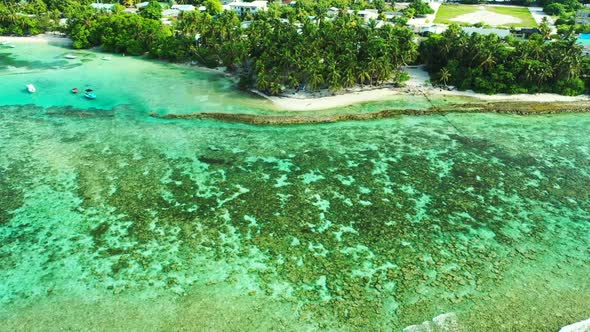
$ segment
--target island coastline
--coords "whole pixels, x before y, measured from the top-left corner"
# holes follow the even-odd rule
[[[317,92],[299,91],[289,91],[277,96],[271,96],[255,89],[248,90],[254,94],[271,101],[277,111],[304,112],[309,112],[326,110],[349,106],[363,103],[385,101],[398,97],[411,96],[422,96],[428,99],[433,98],[459,97],[464,99],[468,102],[517,103],[565,103],[590,102],[590,95],[568,96],[548,93],[530,94],[499,94],[489,95],[468,90],[462,91],[451,88],[436,87],[430,84],[428,73],[419,66],[409,66],[403,69],[410,74],[410,79],[400,87],[386,83],[379,86],[358,86],[336,92],[332,92],[326,89]],[[0,36],[0,41],[6,41],[12,43],[51,43],[69,47],[73,41],[68,37],[60,34],[47,33],[33,36]],[[183,65],[194,67],[198,70],[222,74],[230,79],[237,85],[234,75],[228,74],[225,67],[208,68],[187,63]]]

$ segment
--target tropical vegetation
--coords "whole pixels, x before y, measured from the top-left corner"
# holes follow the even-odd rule
[[[287,89],[317,90],[327,88],[334,91],[358,85],[401,84],[407,77],[402,68],[409,64],[424,63],[434,83],[489,93],[523,93],[552,92],[571,95],[584,93],[589,85],[590,62],[581,56],[581,48],[576,43],[573,24],[561,25],[558,36],[550,36],[551,32],[546,24],[540,25],[539,32],[526,41],[509,37],[502,39],[495,35],[484,36],[476,34],[469,36],[454,24],[443,35],[434,35],[417,42],[417,36],[407,27],[404,19],[391,22],[365,21],[354,11],[372,7],[380,11],[391,10],[390,5],[381,0],[370,2],[347,0],[302,0],[293,5],[270,4],[267,11],[239,16],[232,11],[221,11],[220,0],[185,1],[206,7],[206,12],[184,12],[177,18],[169,18],[166,24],[161,19],[162,7],[154,0],[136,14],[125,11],[125,7],[117,4],[109,11],[92,9],[87,1],[61,0],[29,0],[8,5],[0,3],[0,34],[34,34],[49,30],[59,30],[69,35],[75,48],[101,47],[107,51],[135,55],[144,55],[177,62],[194,61],[209,67],[223,66],[239,78],[239,86],[245,88],[253,87],[270,94],[278,94]],[[430,12],[431,8],[419,0],[414,0],[407,9],[406,16]],[[352,8],[334,13],[329,7]],[[125,6],[133,5],[133,0],[123,0]]]
[[[576,44],[576,39],[573,33],[561,36],[559,40],[548,42],[539,34],[535,34],[528,40],[521,40],[513,38],[502,39],[493,34],[485,36],[477,34],[468,35],[455,24],[442,34],[432,36],[420,44],[420,56],[437,84],[452,85],[462,90],[469,89],[490,94],[501,93],[529,93],[550,92],[568,95],[578,95],[585,91],[585,83],[582,78],[585,71],[586,63],[583,59],[580,46]]]
[[[402,66],[413,62],[418,54],[413,31],[405,27],[388,24],[378,29],[375,21],[367,23],[353,13],[341,13],[331,19],[325,17],[314,19],[304,16],[301,24],[290,23],[301,15],[296,10],[283,19],[281,12],[272,10],[258,14],[248,27],[243,26],[239,17],[233,11],[226,11],[214,16],[196,11],[184,13],[172,27],[164,26],[150,16],[125,13],[107,13],[88,10],[71,16],[67,31],[77,49],[101,45],[106,50],[136,55],[148,52],[151,56],[176,61],[195,60],[209,67],[224,66],[241,77],[240,85],[244,87],[254,86],[263,91],[276,94],[287,88],[305,87],[311,90],[323,88],[338,89],[355,85],[375,85],[387,81],[400,82],[407,76],[401,71]]]

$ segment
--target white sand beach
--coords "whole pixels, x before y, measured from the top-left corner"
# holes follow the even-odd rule
[[[39,34],[41,35],[29,36],[0,36],[0,42],[19,43],[50,43],[64,45],[70,45],[73,41],[64,35],[58,34]]]
[[[313,95],[306,92],[300,92],[283,96],[267,96],[259,92],[255,91],[254,92],[272,101],[280,110],[299,111],[309,111],[322,110],[346,106],[358,103],[386,100],[401,95],[450,96],[468,97],[484,101],[508,101],[531,102],[563,102],[590,101],[590,96],[584,95],[574,97],[548,93],[538,94],[516,94],[512,95],[504,94],[489,95],[470,91],[460,91],[443,89],[432,86],[429,82],[429,74],[420,67],[413,67],[404,69],[410,74],[410,80],[405,82],[405,87],[395,88],[362,89],[359,87],[348,90],[344,93],[337,95],[326,95],[330,92],[325,91]]]
[[[340,95],[321,97],[304,97],[300,95],[296,97],[282,97],[266,96],[259,93],[273,102],[276,106],[282,110],[297,111],[315,111],[347,106],[358,103],[386,100],[394,96],[406,94],[424,94],[428,96],[453,96],[470,97],[478,99],[482,101],[508,101],[531,102],[563,102],[590,101],[590,96],[577,96],[573,97],[547,93],[541,94],[521,94],[509,95],[505,94],[489,95],[477,93],[470,91],[452,91],[435,88],[430,88],[417,90],[401,88],[399,89],[392,89],[385,88],[376,90],[352,92]]]

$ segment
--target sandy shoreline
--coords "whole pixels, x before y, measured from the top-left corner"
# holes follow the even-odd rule
[[[431,87],[418,90],[414,89],[400,88],[396,89],[388,88],[379,89],[368,91],[361,91],[346,93],[341,95],[321,97],[285,96],[276,97],[274,96],[267,96],[259,92],[256,93],[272,101],[280,109],[292,111],[309,111],[322,110],[347,106],[365,102],[384,101],[400,95],[420,95],[444,97],[444,96],[455,97],[468,97],[477,99],[481,101],[506,101],[537,102],[541,103],[548,102],[565,102],[590,101],[590,96],[585,95],[572,97],[546,93],[542,94],[521,94],[509,95],[505,94],[489,95],[467,91],[449,91]]]
[[[585,95],[573,97],[547,93],[539,94],[517,94],[513,95],[503,94],[490,95],[468,91],[461,91],[444,89],[432,86],[429,82],[430,78],[428,73],[420,66],[409,66],[403,69],[409,74],[410,79],[404,83],[404,87],[395,87],[395,84],[389,83],[389,86],[375,87],[363,87],[357,86],[334,94],[327,90],[316,92],[292,92],[277,96],[270,96],[254,89],[250,91],[273,102],[277,109],[283,111],[294,111],[299,112],[324,110],[344,107],[360,103],[386,101],[405,96],[429,98],[461,97],[466,99],[466,102],[477,101],[504,102],[565,102],[590,101],[590,96]]]
[[[411,75],[404,87],[396,88],[391,87],[364,89],[359,87],[348,90],[343,93],[332,96],[324,92],[315,95],[305,92],[280,96],[268,96],[258,91],[251,90],[255,93],[272,101],[280,110],[297,111],[316,111],[348,106],[358,103],[384,101],[399,96],[421,96],[442,98],[447,97],[460,97],[471,98],[477,101],[504,102],[536,102],[540,103],[590,101],[590,96],[582,95],[573,97],[547,93],[537,94],[502,94],[490,95],[468,91],[447,90],[432,86],[429,82],[429,74],[420,66],[413,66],[403,69]]]
[[[70,45],[72,42],[72,40],[64,35],[52,34],[39,34],[41,35],[27,36],[0,36],[0,42],[19,43],[51,43],[63,45]]]

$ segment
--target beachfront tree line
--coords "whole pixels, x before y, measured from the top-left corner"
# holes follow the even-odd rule
[[[582,57],[580,46],[576,44],[576,37],[571,33],[562,35],[560,39],[552,42],[546,42],[541,35],[535,35],[526,41],[513,38],[500,39],[497,35],[484,35],[474,34],[469,36],[456,25],[451,25],[448,30],[439,35],[434,35],[421,43],[420,48],[421,59],[436,82],[443,85],[453,85],[462,90],[469,89],[490,94],[501,93],[530,93],[549,92],[567,95],[578,95],[585,91],[586,83],[582,78],[587,71],[588,61]]]
[[[13,1],[0,2],[0,35],[30,35],[42,33],[53,28],[58,21],[61,14],[60,10],[51,10],[47,7],[46,3],[40,0],[32,0],[27,2],[18,3]]]
[[[287,22],[271,11],[259,13],[248,27],[242,27],[240,18],[232,11],[226,11],[214,16],[196,11],[184,13],[173,27],[162,26],[159,21],[143,16],[120,12],[110,14],[94,11],[86,11],[71,16],[68,31],[77,49],[101,45],[105,50],[135,55],[147,52],[154,57],[176,61],[195,60],[209,67],[224,66],[239,76],[241,87],[255,87],[268,93],[277,94],[285,88],[317,90],[323,88],[338,89],[355,85],[376,85],[387,81],[395,83],[400,82],[407,76],[401,70],[402,66],[413,62],[417,56],[417,48],[412,31],[406,27],[389,25],[378,28],[373,20],[367,24],[356,15],[344,12],[332,20],[320,19],[313,21],[305,15],[300,26]]]
[[[443,35],[433,35],[422,41],[419,51],[414,34],[401,23],[378,27],[374,21],[367,23],[352,13],[340,12],[333,20],[318,12],[317,3],[305,0],[295,6],[271,5],[268,11],[249,16],[252,20],[248,26],[243,24],[244,17],[238,17],[232,10],[213,15],[215,6],[211,6],[210,12],[186,12],[169,27],[156,18],[159,13],[157,9],[141,11],[139,15],[124,12],[122,6],[117,6],[110,12],[93,10],[77,2],[67,4],[64,14],[68,19],[68,24],[64,31],[73,39],[75,49],[101,46],[108,51],[133,55],[147,54],[152,57],[180,62],[195,61],[210,67],[224,66],[240,78],[240,87],[255,87],[270,94],[278,94],[286,88],[314,90],[325,88],[336,90],[357,85],[378,85],[386,82],[399,83],[408,77],[400,70],[404,65],[414,63],[420,54],[419,61],[426,64],[434,83],[489,93],[516,93],[553,92],[571,95],[584,92],[589,84],[584,79],[590,71],[590,63],[581,57],[581,53],[570,30],[555,42],[546,42],[543,37],[535,36],[528,40],[502,39],[496,36],[467,35],[454,25]],[[41,6],[36,12],[43,14]],[[62,3],[57,1],[52,6]]]

